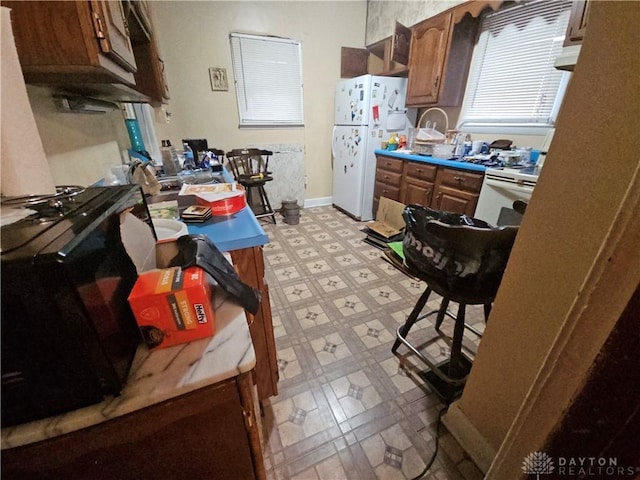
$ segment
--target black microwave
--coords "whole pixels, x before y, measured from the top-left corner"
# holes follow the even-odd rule
[[[146,201],[139,185],[113,187],[63,188],[55,195],[43,199],[27,197],[21,207],[35,213],[19,221],[2,227],[0,232],[1,288],[1,316],[2,426],[6,427],[55,415],[100,402],[107,396],[119,394],[125,382],[141,337],[127,298],[137,278],[136,269],[124,248],[120,233],[121,213],[129,212],[144,220],[154,232]]]

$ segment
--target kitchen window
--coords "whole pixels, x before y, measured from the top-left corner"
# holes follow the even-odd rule
[[[277,37],[230,33],[230,39],[240,126],[247,127],[303,126],[303,95],[301,53],[301,45],[299,41]]]
[[[544,134],[554,125],[570,75],[553,67],[555,59],[561,51],[570,13],[571,2],[566,0],[561,1],[535,0],[487,15],[482,21],[479,39],[474,51],[458,129],[473,133],[491,133],[496,132],[509,133]]]

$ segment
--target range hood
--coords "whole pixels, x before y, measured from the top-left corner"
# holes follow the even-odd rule
[[[581,45],[570,45],[563,48],[561,52],[556,59],[554,65],[556,69],[569,71],[573,71],[574,67],[577,63],[580,52]]]
[[[117,104],[99,99],[83,97],[84,96],[72,96],[54,95],[53,97],[57,110],[61,112],[72,113],[97,114],[103,114],[120,108]]]

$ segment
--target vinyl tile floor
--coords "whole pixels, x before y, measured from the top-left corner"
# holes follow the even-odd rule
[[[382,259],[380,250],[365,243],[364,225],[332,207],[301,209],[299,225],[286,225],[279,214],[277,224],[262,223],[270,240],[264,250],[277,350],[279,372],[278,395],[264,401],[263,434],[265,461],[269,480],[411,479],[421,473],[434,452],[439,414],[445,406],[417,374],[426,368],[413,359],[403,344],[395,356],[391,351],[397,327],[403,323],[425,287],[424,283],[408,277]],[[441,424],[438,455],[424,479],[477,480],[483,475]],[[416,324],[409,334],[410,340],[436,362],[448,358],[453,319],[445,319],[442,330],[445,335],[439,337],[433,326],[433,317],[427,317]],[[482,307],[468,307],[466,321],[481,331],[484,327]],[[481,339],[465,329],[464,352],[472,359]],[[439,297],[433,293],[426,307],[438,309]]]

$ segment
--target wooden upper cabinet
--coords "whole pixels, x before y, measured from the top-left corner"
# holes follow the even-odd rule
[[[157,107],[171,99],[165,72],[164,62],[159,52],[152,25],[148,2],[137,0],[130,2],[131,7],[128,11],[127,21],[136,63],[138,69],[135,75],[135,88],[150,98],[149,103]]]
[[[411,49],[409,60],[409,77],[408,82],[407,105],[425,105],[438,103],[439,90],[443,75],[443,71],[447,53],[447,47],[450,33],[451,19],[451,13],[445,13],[428,19],[414,26],[412,30]]]
[[[400,23],[396,21],[394,34],[391,38],[391,61],[397,63],[404,65],[408,65],[412,32],[411,30]]]
[[[476,43],[481,14],[488,9],[496,10],[503,4],[502,0],[483,1],[478,0],[464,3],[419,23],[413,26],[409,60],[407,106],[437,106],[456,107],[461,105],[466,85],[473,50]]]
[[[576,45],[581,44],[586,30],[589,11],[591,3],[586,0],[573,0],[567,31],[564,42],[564,46]]]
[[[369,50],[361,48],[343,47],[341,49],[341,78],[351,78],[366,74],[368,73],[368,66]]]
[[[26,83],[42,83],[49,84],[117,82],[133,86],[136,67],[131,45],[128,39],[124,14],[120,2],[88,1],[2,1],[2,5],[11,8],[11,17],[16,46]]]
[[[133,49],[131,44],[127,22],[123,8],[122,2],[118,0],[109,0],[99,1],[91,0],[92,17],[97,38],[100,46],[101,52],[108,56],[125,68],[135,72],[136,66]]]
[[[407,67],[409,55],[411,38],[411,30],[398,22],[396,22],[393,35],[373,44],[369,45],[366,49],[358,48],[342,47],[341,58],[341,78],[350,78],[370,73],[375,75],[388,76],[407,76]]]

